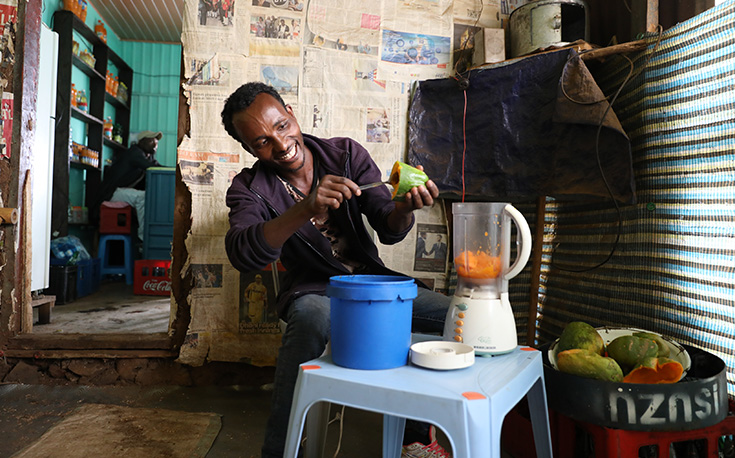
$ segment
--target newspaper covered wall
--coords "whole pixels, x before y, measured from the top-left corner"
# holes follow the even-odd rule
[[[410,87],[415,80],[451,77],[457,45],[467,48],[471,43],[456,36],[473,37],[472,29],[501,26],[501,1],[495,0],[387,0],[371,2],[351,0],[185,0],[182,36],[187,96],[191,121],[190,136],[184,139],[177,152],[183,180],[192,193],[192,226],[185,243],[189,254],[187,265],[196,281],[190,295],[191,323],[178,359],[185,364],[199,365],[208,360],[249,362],[258,365],[274,364],[282,332],[274,308],[282,271],[277,263],[259,272],[239,272],[229,264],[224,248],[224,238],[229,226],[225,195],[235,174],[252,164],[255,159],[227,135],[219,119],[225,98],[244,82],[261,81],[276,87],[286,103],[291,105],[304,132],[324,137],[348,136],[365,146],[387,178],[394,161],[405,159],[407,117]],[[447,291],[449,233],[442,204],[417,213],[417,224],[402,243],[389,249],[379,245],[381,255],[388,266],[417,278],[438,291]]]

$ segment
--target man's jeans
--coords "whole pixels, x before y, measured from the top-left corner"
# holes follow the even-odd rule
[[[330,335],[330,300],[327,296],[307,295],[296,299],[291,306],[287,316],[288,324],[283,337],[277,360],[270,418],[267,423],[262,458],[282,458],[284,450],[292,401],[300,364],[323,355]],[[417,296],[413,301],[413,314],[412,325],[413,331],[429,333],[442,333],[450,298],[444,295],[419,287]]]

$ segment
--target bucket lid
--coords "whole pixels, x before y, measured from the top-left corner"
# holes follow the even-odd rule
[[[412,363],[422,367],[439,370],[449,370],[465,368],[474,364],[475,356],[475,352],[474,347],[463,343],[447,341],[426,341],[413,344],[410,348],[410,358]]]

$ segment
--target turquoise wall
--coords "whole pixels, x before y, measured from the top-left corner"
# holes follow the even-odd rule
[[[98,14],[91,2],[85,22],[92,30],[99,19],[103,21],[107,30],[107,45],[124,60],[134,71],[132,92],[130,125],[131,141],[135,139],[135,134],[142,130],[151,130],[164,132],[157,153],[157,160],[166,166],[176,166],[176,144],[178,120],[178,99],[181,58],[181,44],[122,41]],[[81,206],[84,201],[84,170],[72,168],[70,172],[70,187],[69,191],[70,205]],[[53,30],[53,14],[62,8],[62,2],[58,0],[43,0],[42,21]],[[72,118],[72,140],[81,143],[86,143],[86,123]],[[73,80],[77,89],[88,90],[89,80],[87,76],[77,69],[73,69]],[[113,106],[105,103],[105,116],[115,117],[115,110]],[[102,155],[105,162],[110,160],[113,152],[105,146]]]

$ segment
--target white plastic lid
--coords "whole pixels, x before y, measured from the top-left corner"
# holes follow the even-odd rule
[[[432,369],[443,370],[448,370],[464,368],[468,367],[474,364],[475,354],[474,348],[469,345],[457,342],[445,341],[426,341],[413,344],[410,348],[410,358],[412,363],[418,366]]]

